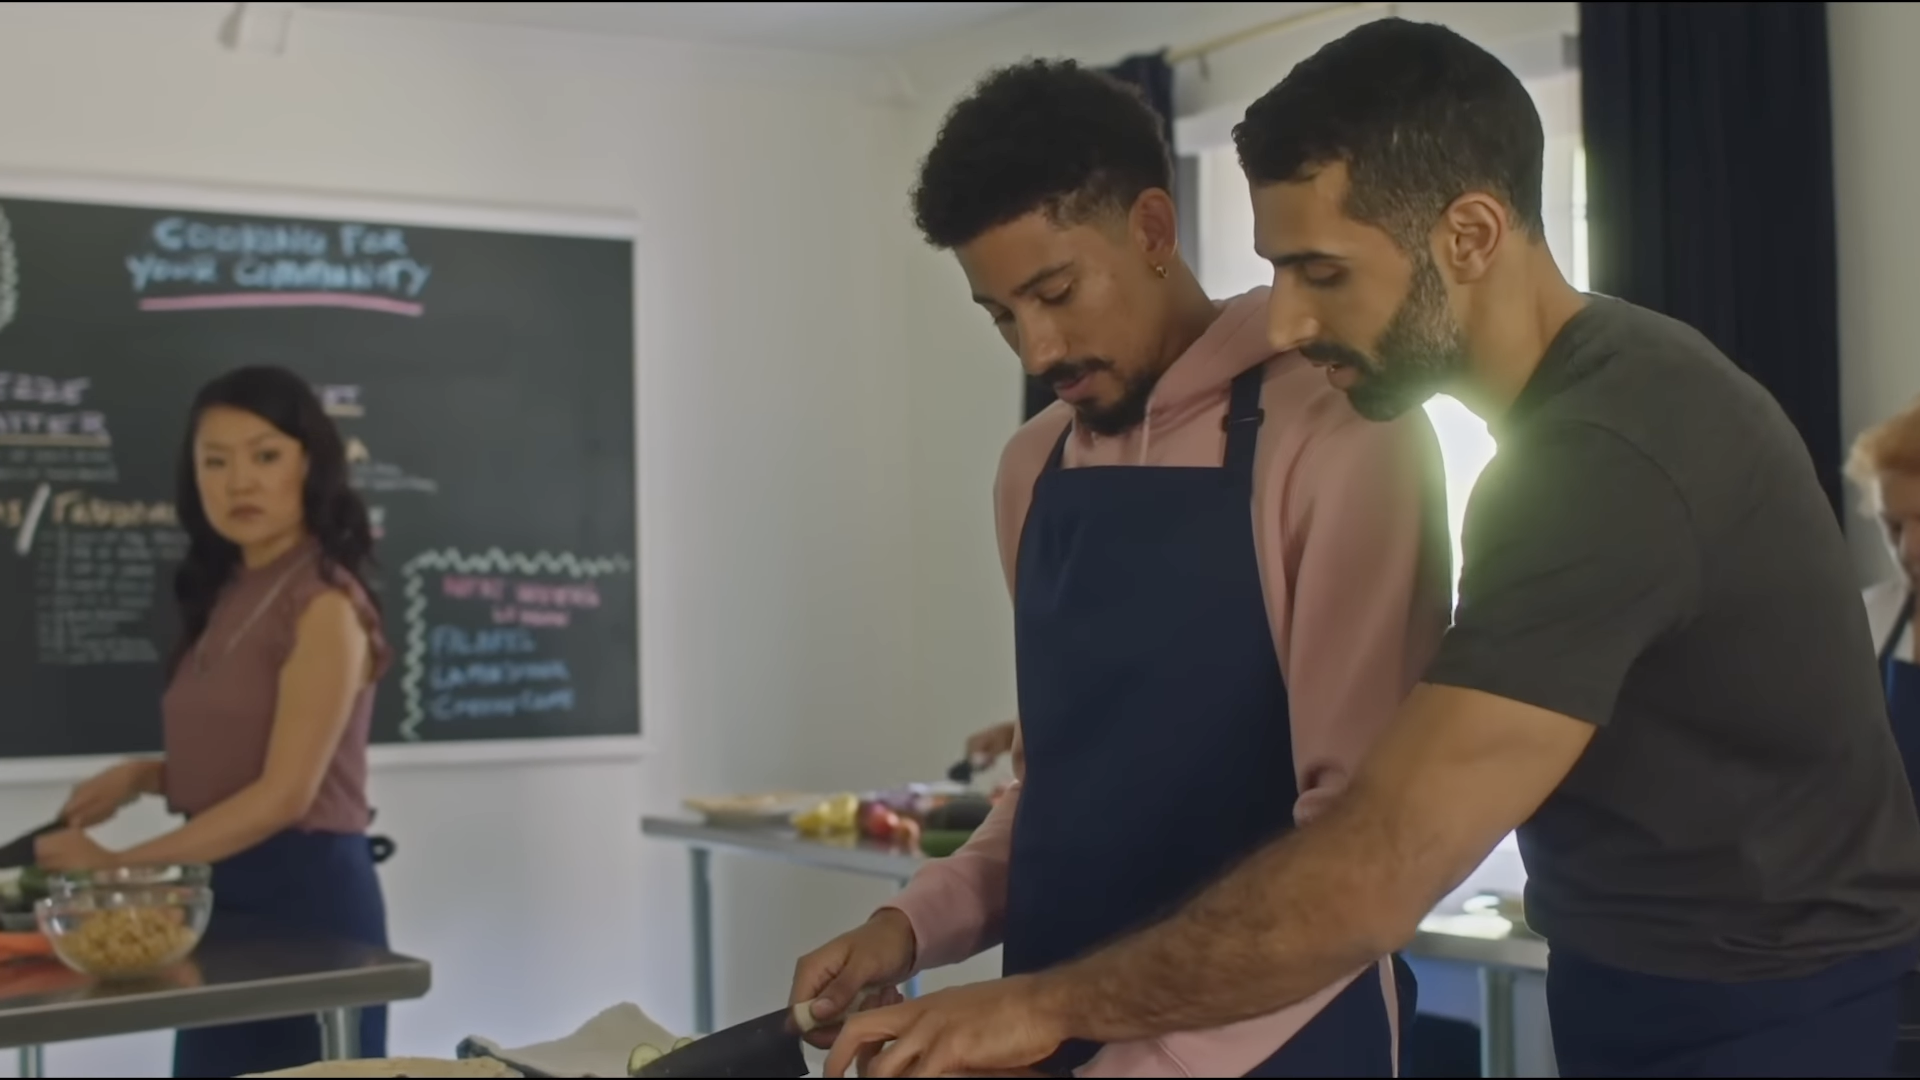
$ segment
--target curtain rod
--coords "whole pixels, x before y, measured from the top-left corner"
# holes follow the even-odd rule
[[[1339,16],[1353,14],[1368,10],[1385,9],[1390,16],[1398,9],[1398,3],[1364,2],[1349,2],[1336,4],[1267,21],[1190,46],[1166,51],[1165,59],[1168,64],[1178,64],[1190,60],[1203,58],[1215,52],[1263,36]]]

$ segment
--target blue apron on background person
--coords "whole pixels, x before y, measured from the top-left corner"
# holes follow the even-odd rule
[[[1291,827],[1297,796],[1286,684],[1277,660],[1256,555],[1251,513],[1262,367],[1254,367],[1233,381],[1223,467],[1061,467],[1070,425],[1037,480],[1019,548],[1015,590],[1018,697],[1027,767],[1013,830],[1003,954],[1007,976],[1047,969],[1169,914],[1240,859]],[[1392,1076],[1390,1026],[1376,966],[1359,977],[1300,1032],[1247,1076]],[[1098,1046],[1077,1042],[1063,1046],[1042,1067],[1063,1074],[1091,1059]],[[1412,973],[1395,958],[1402,1032],[1412,1026],[1414,987]]]
[[[207,932],[220,933],[222,924],[258,927],[276,935],[344,940],[383,949],[388,947],[384,903],[375,865],[382,840],[364,835],[286,830],[213,866],[214,911]],[[307,1065],[321,1059],[320,1027],[311,1015],[185,1030],[176,1033],[174,1077],[229,1077]],[[360,1012],[360,1057],[386,1057],[387,1009],[380,1005]]]
[[[1884,1077],[1895,1074],[1894,1045],[1902,1008],[1902,987],[1920,957],[1920,944],[1856,956],[1801,978],[1723,984],[1625,972],[1557,947],[1550,953],[1547,992],[1555,1057],[1562,1077],[1783,1077],[1806,1076]],[[1910,596],[1880,652],[1894,734],[1911,783],[1920,779],[1920,669],[1893,656],[1914,607]]]
[[[1920,668],[1898,656],[1899,646],[1911,626],[1915,608],[1915,597],[1909,592],[1885,634],[1879,656],[1892,728],[1916,801],[1920,804]],[[1910,972],[1903,981],[1901,1012],[1901,1040],[1896,1055],[1896,1076],[1920,1076],[1920,974]]]
[[[1902,640],[1912,623],[1916,599],[1909,593],[1886,636],[1878,659],[1884,680],[1891,723],[1909,780],[1916,794],[1916,800],[1920,800],[1920,667],[1897,655]]]

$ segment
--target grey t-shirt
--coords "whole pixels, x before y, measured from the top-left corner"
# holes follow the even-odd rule
[[[1645,974],[1724,981],[1795,977],[1852,955],[1920,940],[1920,823],[1891,732],[1868,629],[1840,528],[1798,433],[1769,394],[1689,326],[1620,301],[1596,296],[1558,335],[1518,401],[1495,427],[1500,449],[1473,492],[1465,521],[1459,610],[1426,681],[1488,692],[1596,725],[1587,753],[1518,835],[1528,873],[1527,919],[1556,949]]]

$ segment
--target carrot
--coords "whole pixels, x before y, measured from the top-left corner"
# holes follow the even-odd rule
[[[37,932],[0,932],[0,958],[32,957],[49,956],[53,955],[51,943],[45,935]]]

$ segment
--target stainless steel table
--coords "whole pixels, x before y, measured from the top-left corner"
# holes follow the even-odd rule
[[[710,853],[719,851],[893,881],[903,886],[925,861],[924,857],[867,841],[806,839],[787,829],[727,827],[674,818],[648,817],[641,821],[643,835],[687,845],[691,857],[695,1021],[699,1032],[714,1031],[713,939]],[[1482,1033],[1483,1076],[1510,1077],[1515,1076],[1515,978],[1522,973],[1544,973],[1547,961],[1546,942],[1498,918],[1465,916],[1454,912],[1437,912],[1425,922],[1407,954],[1425,959],[1465,964],[1477,968],[1483,1012]]]
[[[217,922],[195,953],[169,971],[138,982],[106,985],[75,973],[53,960],[29,960],[0,965],[0,1048],[19,1048],[21,1077],[44,1076],[42,1046],[49,1043],[151,1031],[198,1027],[312,1014],[321,1026],[323,1060],[345,1060],[357,1057],[360,1009],[425,996],[431,985],[431,968],[427,962],[352,943],[283,937],[263,927]]]

